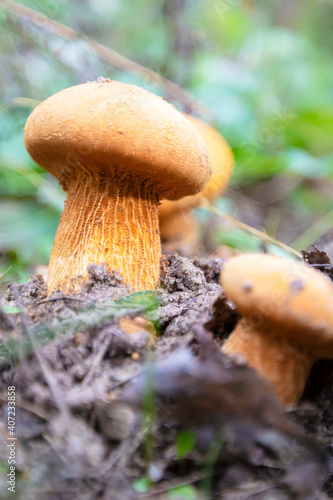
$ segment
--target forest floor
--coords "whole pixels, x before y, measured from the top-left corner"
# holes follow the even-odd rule
[[[333,362],[320,360],[314,366],[303,397],[296,409],[288,411],[281,407],[264,381],[239,358],[229,358],[219,349],[240,318],[224,295],[218,278],[224,260],[214,257],[190,259],[175,254],[163,259],[161,267],[161,289],[153,292],[132,292],[117,272],[111,272],[104,266],[90,265],[88,280],[79,293],[69,297],[59,291],[48,298],[43,277],[38,274],[25,284],[9,286],[0,309],[0,344],[1,396],[0,449],[1,462],[0,498],[11,498],[6,478],[8,447],[7,386],[16,387],[16,498],[24,500],[78,499],[82,500],[189,499],[221,498],[226,499],[324,499],[333,497]],[[9,315],[9,306],[19,308]]]

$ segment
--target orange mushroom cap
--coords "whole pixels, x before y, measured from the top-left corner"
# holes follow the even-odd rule
[[[68,195],[63,213],[59,224],[50,258],[48,286],[49,293],[59,288],[68,293],[78,290],[87,277],[86,267],[91,263],[108,264],[110,269],[118,269],[130,285],[136,290],[156,288],[158,284],[161,252],[158,225],[158,202],[163,197],[174,199],[199,192],[208,180],[211,172],[209,156],[203,140],[190,123],[171,105],[159,97],[139,87],[101,78],[94,82],[90,82],[63,90],[44,101],[29,115],[24,132],[24,139],[27,150],[33,159],[57,178]]]
[[[194,116],[183,113],[184,117],[188,120],[199,133],[203,139],[208,149],[212,167],[212,174],[209,180],[203,189],[198,194],[184,197],[176,201],[170,201],[170,198],[163,200],[159,207],[159,214],[160,220],[169,217],[172,213],[189,210],[199,205],[204,198],[212,202],[215,199],[221,194],[228,184],[234,167],[234,158],[231,148],[223,137],[215,128],[199,119]]]
[[[210,163],[203,139],[177,110],[162,98],[140,87],[106,79],[94,81],[65,89],[50,97],[37,106],[28,118],[24,131],[24,143],[31,157],[59,180],[65,189],[77,169],[82,167],[74,161],[78,158],[85,161],[84,169],[89,174],[113,175],[122,172],[133,175],[135,179],[151,183],[158,192],[161,198],[177,199],[189,194],[193,195],[203,189],[211,174]]]
[[[252,327],[260,329],[266,328],[292,343],[302,347],[310,352],[312,356],[320,358],[333,358],[333,284],[325,275],[301,262],[295,262],[271,255],[257,254],[243,254],[229,259],[224,266],[221,273],[221,282],[226,294],[235,304],[238,310]]]
[[[313,362],[318,358],[333,358],[333,283],[318,271],[300,262],[294,262],[270,255],[258,254],[244,254],[229,259],[222,270],[221,282],[227,296],[232,300],[243,317],[221,348],[228,355],[241,354],[254,369],[271,384],[281,402],[286,405],[294,406],[301,396]]]
[[[160,231],[163,248],[166,253],[170,253],[178,251],[185,255],[191,255],[200,238],[200,226],[194,215],[189,211],[193,208],[199,205],[204,199],[212,201],[220,195],[226,187],[230,179],[234,164],[234,160],[232,152],[228,144],[219,132],[213,127],[193,116],[184,114],[187,119],[196,129],[205,141],[208,150],[212,165],[212,176],[201,192],[195,195],[184,197],[175,201],[164,199],[159,206],[159,213]]]

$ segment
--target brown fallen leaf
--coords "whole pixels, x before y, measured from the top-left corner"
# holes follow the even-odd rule
[[[144,318],[140,317],[141,316],[137,316],[133,318],[127,317],[123,317],[119,318],[119,325],[123,331],[130,334],[134,333],[145,332],[149,334],[152,338],[152,343],[156,335],[156,331],[152,323]]]
[[[311,251],[301,251],[304,261],[311,266],[326,274],[329,278],[333,280],[333,265],[330,258],[326,252],[317,248],[315,245],[311,245],[312,249]]]

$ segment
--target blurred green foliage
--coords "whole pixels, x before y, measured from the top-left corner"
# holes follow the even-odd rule
[[[168,491],[167,497],[171,499],[178,500],[197,500],[198,498],[198,493],[194,486],[190,485],[184,485],[186,486],[181,486],[172,489]]]
[[[139,0],[135,2],[115,0],[25,0],[21,3],[65,24],[178,83],[211,108],[215,115],[215,124],[233,147],[237,166],[228,196],[234,214],[241,219],[265,230],[273,208],[281,218],[274,230],[276,236],[290,244],[326,213],[333,210],[332,184],[333,180],[333,105],[332,22],[333,4],[327,2],[275,1],[224,0]],[[31,161],[23,146],[23,127],[35,100],[39,101],[64,88],[102,75],[143,86],[161,95],[165,95],[165,89],[152,82],[115,68],[96,57],[83,40],[68,41],[45,30],[41,21],[38,25],[13,17],[0,7],[1,50],[0,159],[0,275],[11,266],[3,281],[16,279],[25,280],[35,265],[47,263],[53,239],[65,197],[55,180]],[[254,242],[223,230],[219,241],[244,249]]]
[[[184,429],[186,430],[181,431],[177,437],[176,444],[177,451],[177,455],[180,460],[186,456],[189,452],[193,450],[196,442],[196,440],[195,436],[192,431],[188,430]]]

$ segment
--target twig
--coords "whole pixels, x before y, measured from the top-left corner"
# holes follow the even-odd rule
[[[86,386],[91,380],[93,376],[96,369],[101,362],[112,340],[112,336],[108,336],[104,341],[101,348],[100,349],[97,353],[91,364],[90,368],[86,376],[82,382],[82,387]]]
[[[65,399],[57,383],[49,365],[40,352],[36,347],[35,342],[34,336],[32,333],[28,324],[26,316],[23,310],[23,305],[17,289],[16,285],[13,285],[13,290],[16,304],[19,309],[19,314],[21,318],[22,322],[22,326],[23,334],[27,334],[29,337],[34,350],[34,352],[39,363],[44,376],[47,383],[51,391],[56,402],[58,408],[65,418],[70,418],[70,412],[68,406],[65,402]]]
[[[289,253],[302,260],[302,256],[299,252],[280,241],[269,235],[257,229],[242,222],[231,216],[225,214],[220,211],[212,205],[207,201],[203,201],[201,205],[205,208],[210,212],[213,213],[222,219],[257,237],[261,240],[269,242],[283,249]]]
[[[316,221],[313,225],[308,228],[299,236],[291,244],[296,248],[301,249],[305,249],[321,237],[328,231],[332,228],[333,222],[333,210],[331,210],[325,214]]]
[[[20,408],[27,411],[32,414],[33,414],[42,419],[46,421],[48,421],[49,417],[49,415],[40,408],[37,408],[32,404],[27,401],[23,400],[22,398],[18,398],[17,405]]]
[[[138,376],[145,370],[143,369],[125,379],[113,385],[108,392],[110,393],[121,386],[126,384],[126,383],[131,381]]]
[[[21,97],[17,96],[8,100],[0,106],[0,112],[6,108],[9,107],[13,106],[22,107],[33,108],[37,106],[40,102],[41,101],[32,98],[26,97]]]
[[[274,481],[274,483],[262,480],[257,481],[250,481],[246,483],[242,483],[240,486],[236,486],[224,489],[219,492],[223,495],[227,495],[230,499],[232,494],[234,498],[250,498],[264,491],[267,492],[276,488],[278,488],[284,485],[284,481],[278,480]],[[274,494],[272,497],[265,496],[265,498],[274,498]]]
[[[75,301],[83,303],[90,305],[95,305],[94,303],[86,300],[74,297],[66,296],[62,296],[64,297],[55,297],[46,299],[36,302],[36,305],[53,302],[61,300],[68,300]]]
[[[7,270],[0,274],[0,282],[4,276],[8,273],[12,266],[10,266]]]
[[[310,263],[312,264],[306,263],[311,267],[327,267],[332,268],[333,266],[333,264],[329,263],[321,263],[323,264],[315,263]]]
[[[124,470],[128,461],[130,457],[136,450],[140,444],[142,439],[145,432],[145,429],[141,427],[141,415],[137,415],[134,420],[130,431],[128,435],[121,443],[118,447],[111,455],[108,459],[103,466],[102,470],[103,476],[109,476],[111,471],[114,471],[120,468]]]
[[[36,357],[39,363],[44,376],[47,383],[51,391],[56,402],[58,408],[65,418],[70,418],[70,411],[68,406],[65,402],[64,396],[57,383],[54,375],[48,363],[39,351],[35,347],[33,336],[34,335],[30,334],[30,338],[33,346]]]
[[[147,499],[155,497],[155,495],[159,495],[167,492],[171,489],[178,488],[185,486],[190,485],[199,481],[207,477],[207,473],[196,471],[188,475],[186,480],[179,482],[179,479],[165,481],[164,486],[163,483],[155,487],[151,488],[149,492],[140,495],[140,499],[143,498],[147,498]],[[214,471],[210,476],[216,475],[221,473],[221,471]]]
[[[139,76],[159,85],[164,89],[168,97],[177,101],[183,105],[188,110],[192,110],[211,119],[213,118],[213,112],[206,106],[177,84],[163,77],[154,71],[140,64],[129,59],[86,36],[81,35],[76,31],[59,22],[53,20],[41,13],[29,8],[9,0],[0,0],[0,5],[9,13],[21,19],[27,20],[40,28],[40,27],[67,40],[82,40],[94,51],[97,56],[113,65],[117,68]]]

